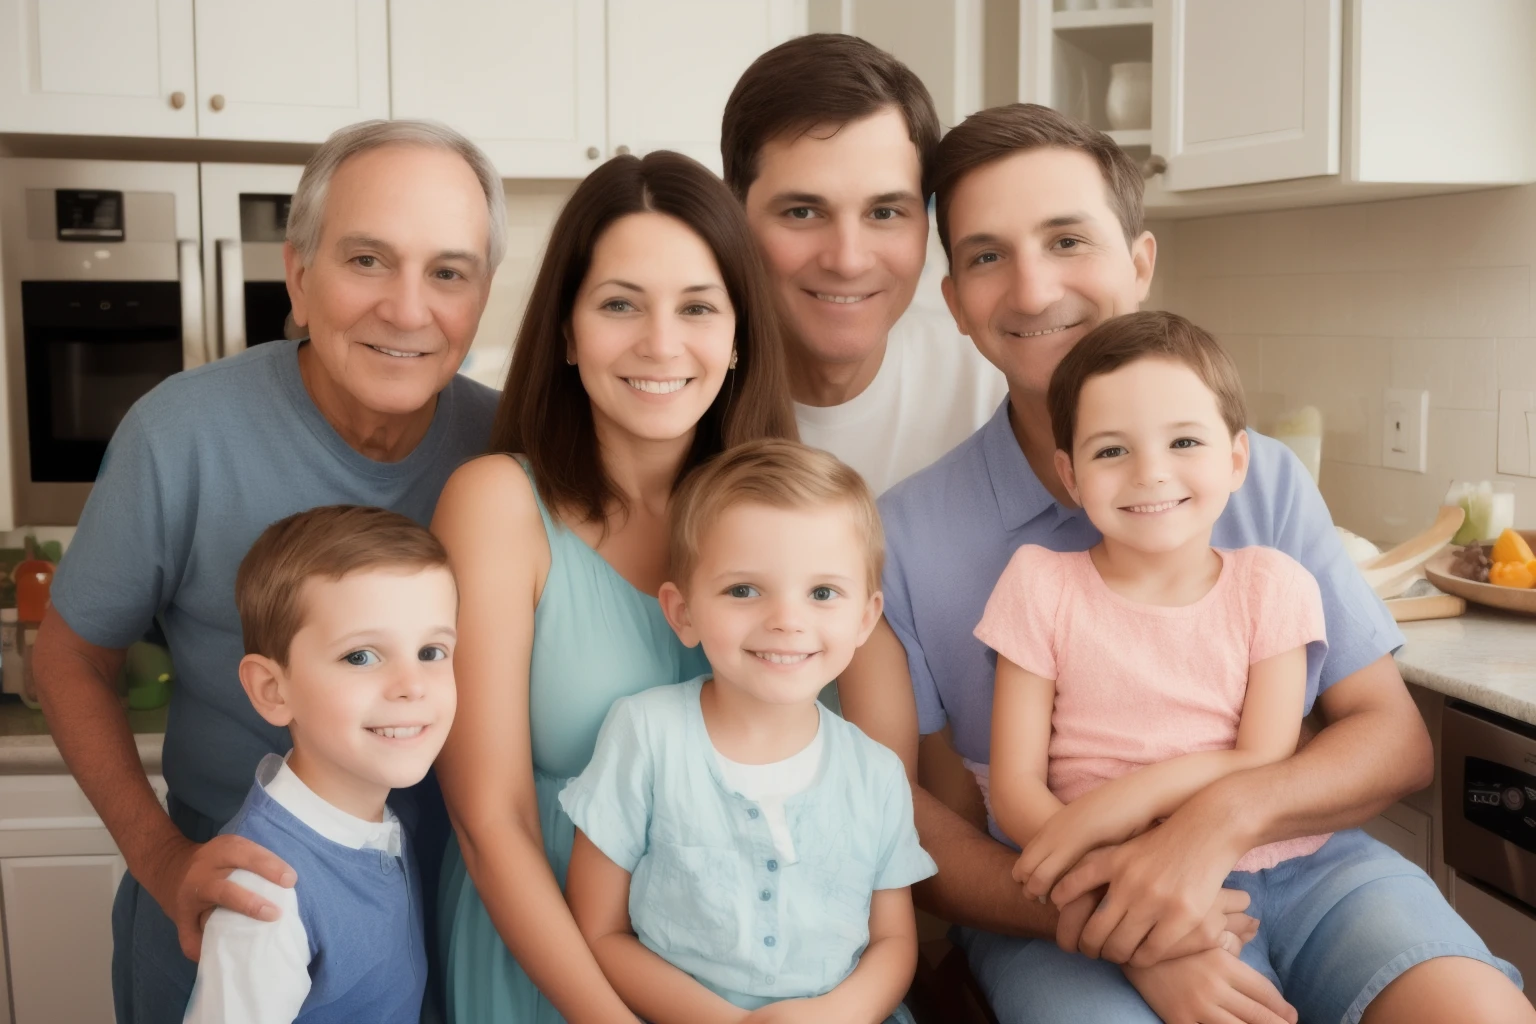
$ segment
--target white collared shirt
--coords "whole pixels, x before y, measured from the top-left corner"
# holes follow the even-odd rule
[[[184,1021],[188,1024],[290,1024],[298,1015],[311,988],[307,932],[300,916],[296,888],[284,888],[244,869],[231,872],[229,880],[272,902],[281,911],[277,921],[261,921],[224,908],[216,908],[205,925],[197,979]],[[386,805],[382,822],[370,822],[341,811],[310,789],[277,755],[267,755],[258,768],[256,779],[270,798],[323,838],[353,849],[375,849],[399,857],[402,849],[401,823]]]

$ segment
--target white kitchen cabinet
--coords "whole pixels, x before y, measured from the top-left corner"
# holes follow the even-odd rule
[[[504,177],[580,177],[607,155],[605,115],[605,0],[390,0],[391,105],[395,117],[437,119],[450,123],[484,148]]]
[[[1362,831],[1393,849],[1405,858],[1428,873],[1432,870],[1431,854],[1432,824],[1430,816],[1403,803],[1398,803],[1389,807],[1379,815],[1362,826]]]
[[[245,0],[196,0],[196,54],[198,89],[198,135],[207,138],[305,142],[320,142],[336,129],[360,120],[389,117],[388,24],[386,0],[265,0],[257,5]]]
[[[675,148],[720,171],[719,128],[725,102],[740,73],[764,50],[806,29],[806,0],[474,0],[389,0],[392,115],[439,119],[461,130],[487,150],[504,177],[579,177],[615,153]]]
[[[680,150],[721,173],[720,126],[724,106],[738,78],[758,55],[806,28],[805,0],[665,0],[607,0],[608,62],[607,89],[609,145],[615,151],[642,154],[659,149]]]
[[[1536,180],[1536,5],[1522,0],[1266,0],[1152,0],[1140,7],[1056,11],[1051,0],[1022,0],[1019,23],[1019,99],[1051,105],[1109,131],[1106,98],[1114,63],[1150,60],[1153,86],[1150,121],[1109,132],[1148,173],[1146,208],[1151,217],[1193,216],[1435,193]]]
[[[0,1024],[109,1024],[113,1019],[110,967],[112,950],[111,906],[125,866],[110,836],[72,777],[65,775],[0,775],[0,912],[5,954],[0,972]],[[165,791],[163,779],[152,775],[151,784],[163,802]]]
[[[0,0],[0,131],[174,137],[193,137],[197,129],[193,0]]]

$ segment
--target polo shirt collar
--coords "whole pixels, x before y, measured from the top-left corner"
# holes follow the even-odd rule
[[[988,475],[997,503],[1002,526],[1008,530],[1016,530],[1046,512],[1054,509],[1058,519],[1073,516],[1074,510],[1063,509],[1036,476],[1014,435],[1009,418],[1011,398],[1003,402],[995,414],[982,428],[982,449]]]

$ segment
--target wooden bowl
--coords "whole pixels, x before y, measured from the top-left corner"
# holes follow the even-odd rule
[[[1446,593],[1453,594],[1473,603],[1536,616],[1536,589],[1521,589],[1476,582],[1450,574],[1450,567],[1455,557],[1455,551],[1446,551],[1437,555],[1424,565],[1425,575],[1434,586]],[[1536,531],[1517,531],[1529,542],[1536,546]],[[1484,550],[1490,549],[1492,544],[1484,544]]]

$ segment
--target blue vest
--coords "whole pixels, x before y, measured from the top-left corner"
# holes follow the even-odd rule
[[[349,848],[324,838],[275,801],[259,783],[251,788],[239,812],[222,831],[246,837],[281,857],[297,874],[296,896],[310,951],[311,989],[294,1024],[419,1024],[427,973],[419,875],[406,832],[402,829],[402,857],[378,850]]]

